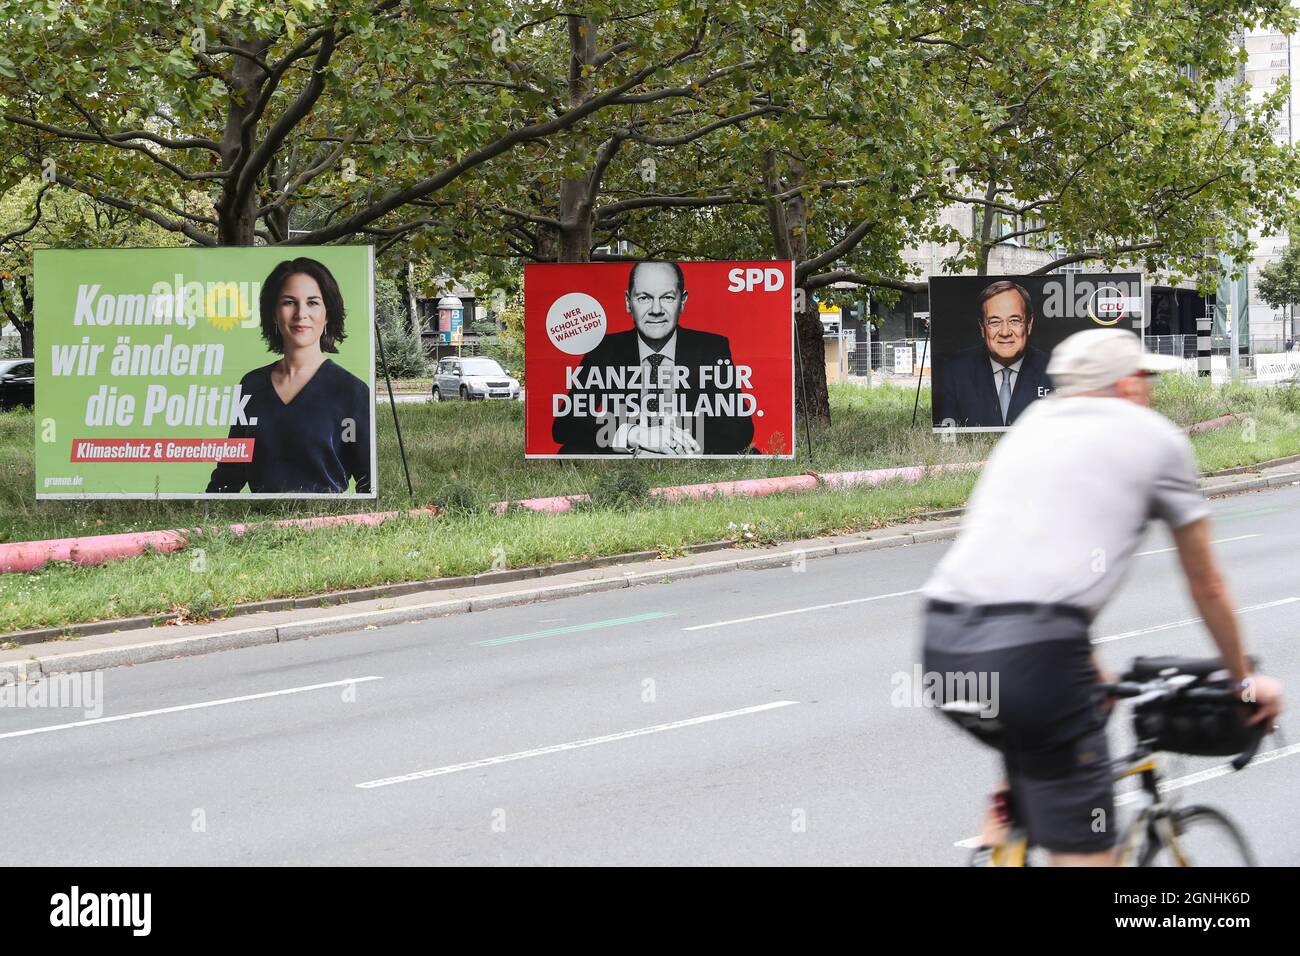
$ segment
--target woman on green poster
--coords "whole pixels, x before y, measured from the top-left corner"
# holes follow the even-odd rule
[[[327,357],[344,338],[345,307],[339,287],[329,269],[317,260],[301,257],[279,263],[263,283],[260,298],[261,332],[269,350],[282,358],[246,374],[241,380],[242,394],[250,396],[245,412],[248,424],[232,426],[229,438],[254,438],[251,462],[221,462],[212,472],[207,493],[239,493],[247,486],[252,493],[347,493],[352,480],[357,494],[371,493],[371,397],[368,385]]]

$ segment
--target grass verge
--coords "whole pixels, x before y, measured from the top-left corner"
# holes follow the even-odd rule
[[[761,543],[873,529],[931,510],[962,505],[977,478],[974,472],[939,475],[916,483],[737,499],[714,499],[666,504],[645,497],[643,487],[779,475],[983,459],[996,438],[964,435],[949,443],[930,433],[924,392],[916,429],[911,427],[913,392],[900,388],[857,389],[833,389],[834,424],[813,434],[814,458],[801,439],[799,458],[790,462],[748,461],[639,463],[632,477],[626,463],[522,461],[522,409],[517,403],[399,407],[420,501],[442,501],[448,514],[426,518],[399,518],[382,525],[309,530],[261,528],[241,538],[214,533],[175,555],[154,554],[95,567],[53,564],[33,574],[0,575],[0,632],[178,610],[190,618],[206,618],[217,608],[251,601],[484,571],[494,566],[520,567],[640,549],[675,554],[685,545],[719,539]],[[35,502],[32,490],[31,414],[0,413],[0,534],[12,540],[148,528],[207,526],[220,522],[376,508],[375,504],[323,507],[318,503],[211,503],[148,501]],[[1200,463],[1207,471],[1300,452],[1300,403],[1294,390],[1238,387],[1216,390],[1205,384],[1173,378],[1157,392],[1160,409],[1182,425],[1237,411],[1245,420],[1193,439]],[[559,516],[514,511],[498,517],[484,506],[492,500],[591,491],[595,504]],[[409,505],[391,432],[381,432],[381,509],[398,509]]]
[[[36,501],[32,450],[33,420],[31,411],[0,412],[0,542],[200,526],[324,514],[410,508],[390,410],[385,403],[377,409],[378,458],[380,464],[379,501],[208,501],[136,500]],[[400,404],[398,410],[417,503],[469,499],[481,502],[593,492],[624,464],[604,461],[525,461],[523,457],[523,406],[517,402]],[[916,429],[911,427],[914,392],[900,388],[861,389],[847,385],[833,391],[833,425],[815,431],[811,458],[802,433],[796,458],[787,462],[758,459],[637,462],[650,486],[670,485],[799,474],[807,470],[832,471],[983,459],[994,442],[988,435],[961,436],[957,442],[942,443],[931,435],[924,392]]]
[[[270,598],[486,571],[502,559],[510,568],[639,550],[657,550],[671,556],[688,544],[724,539],[757,544],[872,529],[930,510],[961,505],[974,483],[975,473],[946,474],[917,484],[891,483],[872,489],[825,490],[757,499],[719,498],[668,504],[649,502],[630,508],[585,508],[556,516],[516,510],[502,516],[480,511],[423,518],[400,517],[376,527],[352,526],[312,530],[260,528],[241,538],[220,534],[194,541],[188,550],[167,555],[153,554],[93,567],[54,563],[36,573],[0,576],[0,632],[178,610],[191,620],[209,617],[215,608]]]

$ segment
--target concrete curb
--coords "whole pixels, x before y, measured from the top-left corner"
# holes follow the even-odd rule
[[[315,528],[354,525],[375,526],[399,517],[436,517],[440,512],[430,505],[405,511],[350,513],[275,520],[191,529],[173,529],[0,543],[0,573],[21,573],[35,571],[56,560],[82,565],[93,565],[140,556],[151,551],[169,553],[186,549],[192,539],[220,533],[241,536],[259,528]],[[650,496],[668,501],[714,497],[759,496],[803,490],[813,490],[825,484],[832,487],[871,486],[893,480],[912,482],[943,472],[980,468],[982,461],[819,474],[810,472],[792,476],[650,488]],[[589,500],[585,494],[497,502],[491,509],[500,515],[514,506],[546,513],[559,513],[571,510],[576,503]]]
[[[796,561],[955,539],[959,524],[875,537],[852,536],[827,545],[826,539],[808,539],[808,548],[791,541],[753,556],[725,557],[695,565],[661,568],[586,581],[539,585],[491,595],[458,597],[405,606],[381,607],[303,620],[232,629],[205,634],[162,637],[119,646],[43,654],[24,660],[0,661],[0,684],[52,675],[151,662],[224,650],[302,639],[506,607],[545,602],[584,594],[744,570],[761,570],[788,566]],[[477,587],[532,580],[564,573],[658,559],[658,552],[646,551],[535,568],[518,569],[430,582],[416,582],[303,598],[261,602],[241,608],[242,612],[301,610],[354,600],[372,600],[459,587]],[[1299,470],[1268,476],[1260,476],[1203,489],[1208,498],[1300,482]],[[162,618],[146,617],[5,636],[49,634],[52,639],[80,627],[86,637],[134,627],[148,627]],[[726,540],[697,545],[686,551],[704,555],[726,549],[738,552],[747,551]],[[958,516],[963,509],[946,509],[939,521]]]
[[[776,550],[747,557],[725,557],[700,564],[626,573],[622,576],[528,588],[478,597],[473,596],[390,608],[378,608],[311,619],[235,629],[208,634],[147,640],[111,648],[100,648],[39,655],[29,659],[0,662],[0,683],[197,655],[209,652],[296,640],[500,608],[545,602],[591,593],[682,580],[742,570],[762,570],[788,566],[799,561],[955,538],[957,525],[872,538],[854,538],[802,548],[783,544]]]
[[[1295,471],[1269,476],[1261,476],[1234,482],[1213,486],[1203,489],[1206,497],[1218,497],[1240,492],[1285,486],[1300,481],[1300,471]]]
[[[1221,477],[1239,474],[1256,473],[1268,467],[1273,467],[1300,462],[1300,454],[1271,460],[1266,463],[1234,467],[1203,475],[1200,477]]]
[[[372,586],[291,598],[273,599],[214,609],[213,618],[220,620],[262,612],[320,608],[422,592],[468,587],[555,576],[574,571],[596,569],[609,566],[660,558],[660,552],[649,550],[560,562],[551,565],[487,572],[478,574]],[[89,637],[139,628],[167,625],[180,619],[177,613],[160,613],[0,634],[0,640],[26,645],[73,637]],[[731,540],[719,540],[685,547],[686,554],[702,554],[735,546]]]

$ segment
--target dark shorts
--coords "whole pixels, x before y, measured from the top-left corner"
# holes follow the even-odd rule
[[[1078,619],[1045,612],[992,617],[930,610],[926,612],[924,662],[925,672],[944,675],[940,695],[944,702],[974,697],[985,706],[979,717],[958,719],[944,713],[983,742],[999,750],[1004,756],[1016,817],[1027,829],[1032,843],[1054,852],[1093,853],[1110,849],[1115,843],[1113,777],[1101,704],[1086,623]]]

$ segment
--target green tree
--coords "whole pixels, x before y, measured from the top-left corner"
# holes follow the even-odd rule
[[[517,295],[509,300],[497,316],[505,328],[484,343],[484,353],[495,359],[509,372],[521,382],[524,382],[524,311],[522,297]]]
[[[661,84],[676,65],[701,60],[718,36],[742,21],[746,4],[733,0],[693,3],[651,0],[630,15],[612,1],[585,3],[581,15],[552,0],[525,4],[509,0],[478,0],[472,10],[409,0],[193,0],[181,6],[165,0],[83,0],[75,5],[0,0],[0,21],[6,25],[6,47],[0,54],[0,103],[6,156],[56,183],[153,222],[198,244],[324,243],[364,236],[384,245],[415,231],[454,229],[464,220],[447,220],[445,209],[459,179],[523,144],[544,141],[609,108],[624,108],[633,96],[681,100],[692,92]],[[597,42],[604,32],[618,33],[608,45]]]
[[[1273,142],[1273,116],[1286,104],[1284,86],[1253,106],[1235,78],[1242,59],[1238,30],[1267,23],[1289,32],[1296,18],[1288,3],[1227,0],[1102,0],[1086,4],[979,4],[885,3],[859,0],[841,17],[805,18],[807,70],[768,77],[790,109],[700,143],[692,168],[707,171],[731,198],[752,198],[756,179],[764,206],[732,201],[705,211],[627,217],[620,232],[642,250],[677,250],[713,258],[771,255],[797,260],[797,281],[805,293],[843,280],[874,288],[877,295],[926,289],[901,253],[924,238],[956,242],[948,270],[986,270],[994,215],[1010,217],[1017,236],[1062,252],[1039,271],[1091,260],[1195,276],[1207,287],[1215,281],[1204,251],[1211,240],[1243,257],[1250,228],[1276,229],[1289,217],[1297,169],[1294,151]],[[976,209],[987,227],[966,240],[944,226],[939,213],[955,204]],[[804,354],[819,354],[822,330],[808,295],[798,325]],[[825,417],[829,411],[819,362],[805,363],[811,413]]]
[[[134,246],[165,246],[179,243],[178,237],[125,211],[99,203],[88,197],[71,191],[54,189],[32,177],[12,185],[0,197],[0,326],[7,319],[19,333],[21,354],[30,358],[34,353],[34,321],[35,289],[33,279],[33,252],[39,248],[80,248]]]
[[[408,321],[406,304],[395,279],[382,273],[376,276],[375,305],[377,329],[382,338],[383,356],[391,376],[401,378],[421,378],[429,373],[429,360],[418,331],[412,329]],[[382,377],[383,369],[377,347],[375,354],[375,371]]]

